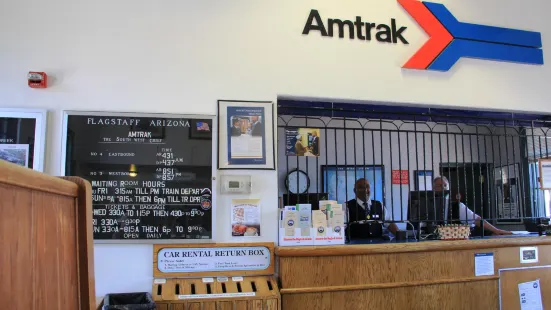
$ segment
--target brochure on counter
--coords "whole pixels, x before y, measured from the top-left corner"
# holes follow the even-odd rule
[[[279,246],[285,246],[318,245],[333,245],[344,244],[345,240],[344,217],[344,210],[343,206],[335,201],[319,201],[319,210],[312,210],[311,204],[298,204],[294,206],[286,206],[280,210],[279,227]]]

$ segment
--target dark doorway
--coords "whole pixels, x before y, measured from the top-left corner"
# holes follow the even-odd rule
[[[484,218],[494,218],[491,206],[491,188],[489,185],[493,183],[490,177],[493,177],[493,165],[481,163],[442,163],[440,166],[442,173],[450,182],[450,199],[454,201],[458,201],[463,203],[474,212]]]

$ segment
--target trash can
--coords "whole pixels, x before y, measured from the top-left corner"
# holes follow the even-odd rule
[[[105,296],[102,310],[156,310],[156,305],[151,294],[146,292],[138,292],[136,293],[130,293],[108,294]]]

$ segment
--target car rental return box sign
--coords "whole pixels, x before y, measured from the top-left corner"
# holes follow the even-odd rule
[[[159,251],[157,258],[159,271],[166,273],[199,272],[234,271],[235,270],[263,270],[270,267],[271,259],[271,254],[269,248],[262,246],[252,246],[250,247],[231,247],[209,248],[164,248]]]

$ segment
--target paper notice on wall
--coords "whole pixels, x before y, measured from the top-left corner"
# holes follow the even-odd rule
[[[540,161],[540,166],[541,176],[540,174],[541,182],[541,188],[544,189],[551,189],[551,161],[547,159],[543,159],[541,160]]]
[[[433,183],[432,176],[432,172],[422,172],[418,172],[418,177],[417,175],[418,181],[419,191],[431,191],[432,189],[432,181]]]
[[[260,199],[232,199],[231,212],[232,236],[237,237],[241,236],[250,237],[257,237],[261,235],[261,229],[260,220],[261,216],[260,205]]]
[[[520,300],[521,310],[543,310],[541,293],[540,282],[538,278],[537,280],[518,284]]]
[[[475,253],[475,276],[487,276],[494,275],[494,257],[493,253]]]

